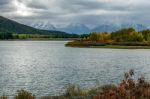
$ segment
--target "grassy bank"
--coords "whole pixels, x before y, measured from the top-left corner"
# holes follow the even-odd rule
[[[85,48],[107,48],[120,49],[150,49],[150,46],[128,46],[114,45],[108,45],[104,46],[70,46],[72,47]],[[68,45],[68,47],[69,47],[69,46]]]
[[[97,86],[93,88],[89,89],[81,89],[78,85],[70,84],[67,86],[65,91],[64,94],[57,96],[48,96],[38,97],[38,98],[34,95],[28,91],[22,89],[17,91],[17,93],[14,97],[13,99],[150,99],[150,83],[146,81],[145,81],[144,77],[140,77],[139,79],[132,79],[134,75],[134,71],[132,70],[130,70],[130,71],[124,74],[124,78],[123,79],[119,84],[115,85],[111,85]],[[7,99],[10,97],[5,96],[1,96],[0,99]]]
[[[129,42],[119,43],[113,43],[115,44],[111,43],[112,44],[106,43],[92,43],[94,44],[90,43],[90,44],[86,42],[72,41],[74,42],[68,42],[65,46],[69,47],[73,47],[86,48],[107,48],[122,49],[150,49],[150,47],[149,43],[142,43],[144,42],[136,43],[138,42],[134,43],[136,42],[131,42],[127,43]]]

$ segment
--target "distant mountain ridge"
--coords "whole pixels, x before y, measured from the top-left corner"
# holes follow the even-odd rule
[[[78,33],[76,34],[88,33],[90,30],[86,25],[77,23],[78,24],[74,24],[72,23],[62,28],[57,28],[56,26],[56,29],[61,30],[65,32],[65,31],[69,33]]]
[[[149,28],[145,25],[141,24],[123,24],[119,27],[122,28],[127,28],[131,27],[138,31],[145,30],[143,29],[147,29]]]
[[[34,21],[30,26],[35,28],[37,29],[48,30],[56,30],[55,26],[54,26],[48,22],[37,21],[37,22],[34,23]]]
[[[91,30],[91,32],[110,32],[118,30],[119,27],[118,27],[114,25],[100,25]]]
[[[132,27],[136,29],[138,31],[140,31],[144,29],[148,29],[149,28],[145,25],[141,24],[133,24],[129,23],[117,25],[118,24],[105,24],[97,25],[96,27],[92,28],[89,27],[84,24],[77,23],[73,23],[60,27],[55,26],[51,24],[50,24],[50,22],[42,22],[42,25],[40,22],[40,27],[38,22],[39,21],[35,22],[36,23],[30,25],[31,27],[35,27],[36,28],[41,29],[42,26],[42,29],[51,30],[56,30],[65,32],[70,33],[83,34],[93,32],[110,32],[115,31],[122,28],[127,28]],[[47,25],[49,24],[51,25]],[[49,26],[49,28],[47,27]]]
[[[46,29],[44,28],[38,29],[25,25],[9,19],[4,17],[0,16],[0,33],[10,33],[25,34],[37,34],[50,35],[52,37],[72,37],[73,34],[67,34],[69,33],[53,30],[40,30],[42,29]]]
[[[38,29],[51,30],[56,30],[65,32],[70,33],[74,33],[79,34],[88,33],[90,30],[86,25],[77,23],[78,24],[73,24],[75,23],[68,24],[64,26],[60,26],[59,24],[59,26],[55,26],[53,25],[49,22],[42,21],[44,22],[40,21],[36,21],[38,22],[35,22],[31,24],[30,25],[30,26]]]

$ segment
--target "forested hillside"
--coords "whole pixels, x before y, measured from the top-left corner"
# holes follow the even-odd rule
[[[37,29],[21,24],[11,20],[3,17],[1,15],[0,18],[0,39],[9,39],[16,38],[14,39],[21,38],[25,38],[23,39],[31,37],[32,38],[74,38],[78,37],[78,35],[65,33],[65,32],[56,31],[52,31],[42,30]]]

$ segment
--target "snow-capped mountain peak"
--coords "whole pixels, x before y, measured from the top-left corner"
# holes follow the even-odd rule
[[[49,30],[56,30],[55,26],[50,23],[51,22],[43,21],[38,21],[33,23],[29,26],[31,26],[38,29]]]

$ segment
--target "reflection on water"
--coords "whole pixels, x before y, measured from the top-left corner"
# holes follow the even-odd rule
[[[63,89],[66,84],[70,83],[74,83],[78,84],[83,87],[91,87],[95,85],[98,80],[100,84],[112,83],[116,83],[120,80],[124,72],[128,70],[133,68],[139,75],[143,74],[148,78],[150,78],[150,49],[103,49],[81,48],[73,48],[63,46],[67,42],[57,41],[1,41],[0,44],[0,95],[6,94],[7,95],[14,95],[17,89],[24,88],[28,89],[36,95],[40,96],[49,95],[59,94]]]

